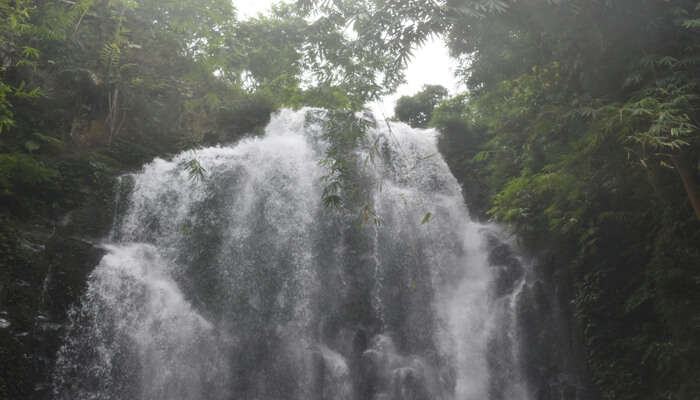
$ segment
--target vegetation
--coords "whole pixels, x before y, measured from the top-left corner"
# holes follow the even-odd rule
[[[10,323],[10,329],[0,328],[0,364],[10,366],[7,373],[0,374],[0,398],[18,399],[43,397],[47,388],[36,383],[46,382],[57,339],[38,339],[43,333],[40,322],[48,319],[59,325],[65,318],[70,295],[65,291],[51,301],[66,307],[53,307],[43,300],[51,271],[57,268],[71,280],[84,283],[83,263],[95,265],[93,247],[72,236],[97,238],[105,235],[114,215],[116,176],[158,156],[163,157],[198,146],[232,141],[249,134],[260,134],[273,112],[281,107],[319,106],[355,111],[381,91],[376,83],[360,89],[358,85],[377,74],[378,60],[357,62],[356,54],[345,51],[346,38],[327,33],[324,26],[310,23],[291,7],[280,6],[271,14],[247,20],[237,20],[235,6],[228,0],[181,1],[161,0],[0,0],[0,240],[0,324]],[[195,159],[182,164],[196,182],[205,172]],[[70,293],[80,293],[79,282]]]
[[[328,132],[338,131],[324,163],[329,169],[323,202],[332,207],[363,200],[363,194],[352,194],[347,147],[363,141],[370,119],[353,117],[367,102],[393,90],[404,79],[402,70],[415,48],[432,35],[441,35],[460,64],[466,91],[448,99],[444,88],[429,86],[416,95],[398,100],[395,117],[417,127],[433,126],[441,131],[440,147],[456,176],[462,181],[473,215],[507,224],[534,255],[546,255],[555,272],[564,272],[576,289],[568,299],[583,333],[589,368],[603,399],[691,399],[700,396],[700,160],[700,3],[694,0],[430,0],[298,0],[294,6],[279,6],[271,15],[243,21],[236,18],[235,7],[227,0],[75,0],[0,0],[0,230],[1,282],[14,282],[19,275],[39,275],[21,249],[31,229],[26,221],[40,221],[49,232],[61,217],[95,198],[109,198],[114,176],[147,160],[200,145],[225,142],[260,132],[271,112],[281,107],[318,106],[333,110]],[[0,379],[0,396],[22,398],[21,390]],[[201,166],[195,160],[183,164],[197,180],[202,174]],[[0,283],[0,301],[8,305],[9,289]],[[366,219],[381,221],[362,205]]]
[[[410,125],[415,127],[426,128],[432,117],[433,111],[440,101],[448,96],[448,92],[446,88],[438,85],[426,85],[422,91],[413,96],[403,96],[398,99],[395,108],[395,117],[400,121],[405,122]]]
[[[462,60],[462,74],[469,91],[444,101],[434,110],[431,124],[442,132],[440,147],[456,175],[462,180],[469,203],[477,214],[507,224],[533,253],[548,256],[554,272],[564,269],[577,288],[570,299],[583,332],[589,368],[603,399],[667,398],[690,399],[700,395],[700,340],[700,274],[700,215],[697,207],[700,160],[698,62],[700,4],[694,1],[625,1],[595,2],[573,1],[541,2],[472,1],[469,8],[444,4],[431,20],[450,21],[434,31],[447,36],[451,53]],[[432,110],[432,104],[420,93],[410,99]],[[395,12],[407,12],[420,24],[420,14],[397,6]],[[397,117],[416,126],[423,125],[403,116],[397,104]]]

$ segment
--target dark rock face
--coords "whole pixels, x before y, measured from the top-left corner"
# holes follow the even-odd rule
[[[92,273],[81,305],[71,316],[71,325],[57,358],[53,385],[57,400],[132,398],[155,400],[227,399],[236,398],[275,400],[381,400],[528,399],[516,357],[517,348],[512,310],[525,275],[516,253],[496,236],[489,242],[488,232],[500,230],[470,221],[459,187],[440,157],[425,157],[437,151],[432,138],[403,126],[394,126],[392,132],[372,132],[387,150],[374,169],[367,169],[359,156],[351,187],[359,188],[361,199],[342,210],[329,209],[320,202],[325,171],[319,162],[324,156],[316,127],[308,127],[306,115],[289,111],[273,119],[264,139],[246,140],[232,147],[201,149],[197,157],[209,176],[195,186],[179,166],[186,153],[170,161],[156,160],[133,177],[133,189],[103,258]],[[380,223],[358,221],[363,200],[382,215]],[[425,224],[420,220],[429,210],[431,217]]]
[[[496,274],[494,282],[496,293],[512,293],[524,277],[525,283],[519,293],[514,322],[517,326],[519,345],[517,349],[509,349],[507,340],[497,337],[493,339],[490,353],[492,368],[503,372],[496,375],[501,379],[514,379],[513,372],[505,370],[513,363],[504,363],[509,351],[516,350],[518,355],[518,363],[528,384],[533,400],[590,400],[600,398],[593,388],[587,368],[580,328],[575,320],[570,302],[573,297],[571,277],[564,275],[562,269],[556,267],[557,260],[552,257],[535,257],[531,265],[527,265],[513,245],[493,235],[488,238],[489,257]],[[493,388],[492,399],[508,398],[497,395],[499,386],[505,383],[497,379],[492,382]]]
[[[522,292],[523,298],[519,305],[519,316],[522,335],[522,360],[528,379],[536,389],[533,394],[533,400],[590,400],[600,398],[591,381],[586,361],[581,328],[575,318],[571,304],[573,297],[573,280],[564,273],[565,269],[555,268],[556,263],[561,262],[553,257],[540,256],[533,269],[533,283]]]
[[[533,400],[584,400],[601,398],[591,380],[585,355],[585,349],[581,327],[575,317],[571,302],[574,298],[574,278],[568,274],[566,266],[572,260],[556,259],[557,249],[544,246],[535,254],[524,260],[521,254],[529,249],[516,249],[508,240],[492,235],[487,238],[489,251],[489,260],[494,272],[494,292],[498,297],[512,292],[524,278],[525,284],[519,292],[514,322],[517,326],[519,349],[508,348],[508,340],[503,336],[492,338],[489,361],[492,369],[501,371],[491,383],[491,399],[507,399],[499,389],[507,380],[514,379],[512,371],[507,371],[509,365],[506,361],[514,350],[518,356],[518,363],[525,376],[521,378],[527,382]],[[464,161],[464,154],[477,147],[474,133],[469,126],[444,126],[440,128],[460,134],[443,134],[440,138],[440,149],[453,173],[464,189],[464,196],[471,213],[477,218],[486,219],[486,211],[490,208],[484,180],[486,173]]]
[[[272,182],[268,188],[256,183],[250,199],[244,196],[248,179],[262,168],[259,162],[250,166],[225,168],[203,186],[206,195],[191,203],[186,217],[176,223],[169,212],[190,199],[182,181],[167,181],[151,206],[133,211],[127,193],[136,183],[125,177],[112,203],[94,199],[60,219],[60,223],[19,224],[2,230],[0,285],[0,364],[11,366],[0,371],[0,399],[52,399],[51,373],[67,329],[68,312],[86,292],[87,282],[108,285],[115,276],[93,280],[101,265],[108,274],[128,273],[122,300],[142,309],[154,284],[168,286],[174,320],[187,322],[179,326],[135,308],[136,320],[154,317],[146,336],[161,335],[158,340],[138,344],[131,330],[127,335],[113,327],[124,314],[109,302],[96,304],[97,312],[73,327],[75,351],[66,353],[71,365],[62,371],[66,386],[58,399],[91,398],[82,395],[98,393],[100,399],[145,397],[138,383],[160,375],[158,370],[148,372],[137,346],[159,356],[163,347],[185,345],[170,361],[184,365],[172,369],[201,386],[187,388],[190,382],[178,381],[146,398],[224,399],[239,393],[243,398],[332,400],[429,400],[454,398],[465,375],[482,366],[454,356],[452,348],[441,342],[444,335],[473,341],[486,366],[482,396],[491,400],[592,400],[579,339],[568,301],[572,296],[568,277],[551,275],[552,262],[531,266],[500,230],[479,224],[470,240],[482,243],[472,249],[464,241],[466,215],[458,190],[449,190],[451,201],[436,209],[428,226],[418,224],[423,207],[409,208],[407,198],[386,196],[381,206],[386,210],[382,228],[358,224],[317,205],[309,211],[307,201],[319,198],[319,192],[296,194],[297,187],[310,179],[305,175],[287,176],[292,168],[271,168],[263,182]],[[498,326],[483,339],[472,339],[473,325],[447,332],[451,319],[487,297],[490,311],[499,315],[487,321]],[[105,251],[79,237],[105,237],[115,222],[113,242],[125,241],[120,252],[136,254],[125,242],[144,241],[138,260],[125,269],[104,257]],[[97,357],[93,344],[79,345],[83,338],[94,338],[110,345],[110,388],[104,389],[98,377],[80,371]],[[156,245],[166,241],[180,269],[156,277],[129,268],[142,261],[148,268],[158,263]],[[420,179],[430,204],[437,204],[453,182],[438,163],[441,181],[431,174]],[[460,281],[487,281],[469,301],[451,302],[445,297],[469,295],[459,291]],[[201,378],[188,373],[202,366],[214,366],[221,374]],[[180,341],[167,341],[193,326],[201,329]],[[396,186],[416,184],[392,169]],[[230,234],[232,225],[248,230],[237,238]],[[220,355],[224,362],[207,365],[209,354]],[[436,315],[447,305],[452,305],[451,315]],[[95,337],[96,331],[108,327],[107,337]],[[158,179],[172,179],[177,170],[162,176],[154,173]],[[142,175],[148,193],[154,182]],[[90,326],[90,317],[99,319],[100,326]],[[303,160],[316,169],[316,159]],[[462,274],[469,269],[474,273],[466,279]],[[400,162],[386,167],[400,168]]]
[[[489,264],[493,267],[495,276],[494,284],[495,288],[495,295],[499,297],[512,292],[525,275],[526,271],[517,251],[514,247],[494,234],[487,235],[487,246],[489,254]]]
[[[491,400],[507,400],[518,394],[503,391],[512,381],[521,382],[526,391],[531,391],[522,375],[521,350],[520,341],[519,316],[512,312],[516,310],[510,306],[511,314],[503,316],[503,329],[495,333],[488,343],[488,360],[490,370],[495,372],[491,375],[489,394]],[[494,278],[492,283],[494,296],[511,304],[517,304],[521,301],[522,291],[526,283],[526,266],[516,249],[500,231],[485,231],[486,250]],[[512,335],[519,335],[514,342]]]
[[[111,219],[111,205],[95,200],[90,204],[67,215],[58,223],[43,221],[18,222],[5,217],[1,233],[2,244],[0,251],[0,354],[0,399],[16,400],[49,398],[51,389],[50,378],[56,352],[60,346],[68,311],[79,299],[85,288],[87,277],[105,252],[101,249],[79,238],[79,233],[91,237],[99,237],[109,230]]]

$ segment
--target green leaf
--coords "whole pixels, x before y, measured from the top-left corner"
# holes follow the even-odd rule
[[[490,153],[489,151],[480,151],[473,157],[473,161],[480,162],[488,160]]]
[[[23,56],[29,59],[31,58],[38,59],[40,54],[38,49],[26,46],[24,46],[22,52]]]
[[[700,19],[688,19],[690,20],[685,20],[682,25],[685,28],[689,29],[700,28]]]
[[[427,213],[426,213],[421,222],[421,224],[425,224],[429,222],[432,216],[433,215],[429,212]]]
[[[325,207],[329,208],[338,209],[342,206],[342,198],[338,195],[332,194],[334,195],[329,195],[323,196],[322,201]]]
[[[204,180],[205,176],[206,170],[196,158],[189,159],[191,160],[181,162],[180,165],[188,172],[189,178],[192,182],[200,182]]]
[[[24,143],[24,145],[25,149],[30,153],[31,153],[40,149],[40,144],[32,140],[29,140]]]
[[[51,144],[54,145],[61,145],[64,143],[59,139],[54,137],[48,136],[38,132],[34,132],[32,135],[37,139],[45,143]]]

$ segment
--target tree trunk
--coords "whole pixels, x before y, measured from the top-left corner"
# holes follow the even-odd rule
[[[674,165],[682,180],[687,194],[698,220],[700,220],[700,188],[697,181],[695,166],[690,163],[688,159],[681,154],[673,154],[672,158]]]
[[[113,139],[117,132],[119,125],[118,119],[119,109],[119,89],[120,88],[116,87],[113,93],[108,93],[108,114],[106,119],[108,130],[108,146],[111,147]]]

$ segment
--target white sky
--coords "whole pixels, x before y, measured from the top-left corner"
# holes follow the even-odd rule
[[[272,5],[281,2],[278,0],[233,0],[234,7],[237,9],[238,15],[240,19],[248,18],[255,16],[259,13],[264,13],[268,11]]]
[[[454,77],[454,64],[450,58],[446,47],[438,38],[433,38],[424,44],[421,48],[416,50],[412,60],[409,64],[406,73],[407,83],[399,87],[394,95],[387,96],[377,103],[370,104],[371,108],[377,113],[377,117],[393,117],[393,110],[396,100],[403,95],[412,95],[419,91],[425,84],[438,84],[447,88],[451,93],[455,93],[459,86],[458,82]],[[266,13],[273,4],[277,3],[281,0],[232,0],[241,19],[255,16],[259,13]]]

